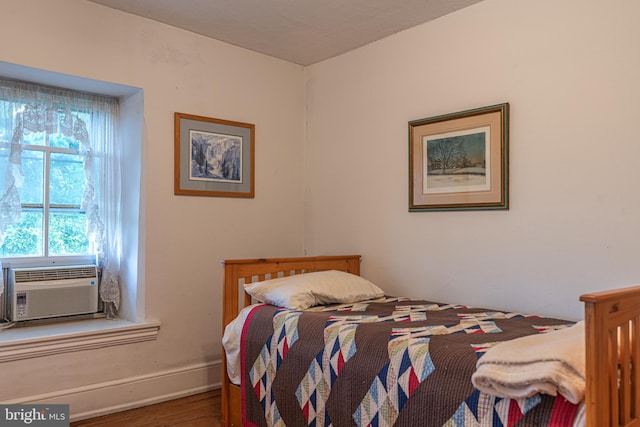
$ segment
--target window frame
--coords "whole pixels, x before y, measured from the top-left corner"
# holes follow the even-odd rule
[[[80,156],[80,150],[71,148],[59,147],[52,146],[46,143],[49,135],[45,134],[45,144],[40,145],[34,144],[25,144],[22,146],[23,156],[27,151],[41,152],[43,157],[42,186],[42,203],[24,202],[21,201],[21,208],[22,212],[31,210],[37,212],[41,212],[42,216],[41,226],[42,228],[42,246],[41,251],[38,255],[28,254],[13,254],[5,256],[0,256],[0,259],[6,258],[23,257],[46,259],[50,257],[83,255],[91,255],[88,246],[86,252],[66,254],[51,254],[50,233],[50,215],[52,211],[68,212],[68,214],[78,214],[86,217],[86,213],[81,206],[81,199],[76,205],[62,204],[54,204],[50,202],[51,172],[51,160],[52,154],[60,153]]]

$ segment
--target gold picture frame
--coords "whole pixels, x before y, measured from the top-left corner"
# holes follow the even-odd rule
[[[179,195],[254,198],[255,142],[255,126],[251,124],[175,112],[174,120],[174,194]]]
[[[508,157],[509,103],[503,103],[409,122],[409,211],[485,210],[508,209]]]

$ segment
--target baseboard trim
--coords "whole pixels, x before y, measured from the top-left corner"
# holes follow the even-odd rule
[[[30,396],[2,403],[6,404],[70,404],[70,421],[76,421],[100,416],[149,405],[216,389],[221,387],[221,379],[222,361],[218,360],[213,362],[193,365],[150,374],[100,383],[38,395]]]

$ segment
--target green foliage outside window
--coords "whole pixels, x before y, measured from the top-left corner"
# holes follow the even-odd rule
[[[37,256],[42,254],[42,216],[40,213],[28,212],[23,212],[20,222],[9,227],[5,238],[4,243],[0,249],[0,256]]]
[[[9,227],[3,244],[0,248],[0,257],[86,254],[90,246],[86,234],[86,215],[80,209],[85,177],[83,164],[77,153],[78,143],[71,138],[60,136],[53,137],[45,145],[43,133],[32,133],[25,136],[25,144],[36,146],[31,149],[24,149],[22,155],[22,166],[24,173],[24,183],[19,190],[22,207],[22,214],[20,222]],[[45,192],[45,174],[48,170],[48,192]],[[0,156],[8,156],[8,150],[1,150]],[[49,213],[48,221],[44,221],[46,209]],[[43,242],[48,237],[48,246]],[[44,230],[48,223],[48,231]],[[1,164],[7,164],[6,159]],[[53,150],[48,149],[53,146]]]

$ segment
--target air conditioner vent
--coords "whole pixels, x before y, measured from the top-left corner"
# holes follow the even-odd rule
[[[88,266],[64,267],[41,268],[27,269],[15,269],[14,271],[15,283],[21,283],[45,281],[51,280],[72,279],[76,279],[96,277],[96,266],[86,265]]]

